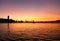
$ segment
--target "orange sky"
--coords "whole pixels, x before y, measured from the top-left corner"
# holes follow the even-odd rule
[[[15,20],[31,20],[40,21],[44,21],[57,20],[59,19],[60,21],[60,5],[58,4],[60,4],[58,0],[52,1],[53,0],[49,1],[51,0],[45,1],[40,1],[42,0],[38,1],[39,0],[34,1],[30,0],[29,2],[28,0],[24,1],[20,0],[20,1],[17,0],[13,1],[15,0],[11,1],[13,0],[6,1],[8,0],[4,1],[0,0],[0,18],[6,18],[9,14],[10,18],[11,18]]]

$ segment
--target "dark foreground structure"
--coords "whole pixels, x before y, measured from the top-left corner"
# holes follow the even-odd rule
[[[50,21],[33,21],[35,20],[31,21],[21,21],[23,20],[19,21],[16,21],[12,19],[9,19],[9,15],[7,18],[8,19],[0,18],[0,23],[60,23],[60,20]]]

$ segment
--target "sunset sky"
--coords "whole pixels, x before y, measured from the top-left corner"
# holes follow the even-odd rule
[[[40,21],[44,21],[57,20],[59,19],[60,21],[60,0],[0,0],[0,18],[7,18],[8,14],[9,15],[11,19],[18,20],[31,20]]]

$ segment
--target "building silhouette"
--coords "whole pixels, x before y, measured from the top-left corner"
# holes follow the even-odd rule
[[[11,20],[9,16],[8,15],[6,19],[4,18],[0,18],[0,23],[60,23],[60,20],[50,21],[33,21],[35,20],[31,21],[27,20],[23,21],[24,20],[16,21],[12,19]]]
[[[7,16],[8,24],[9,22],[9,16]]]

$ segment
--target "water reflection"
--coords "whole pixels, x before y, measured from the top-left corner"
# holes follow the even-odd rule
[[[8,26],[7,30],[8,30],[7,34],[8,32],[8,38],[6,38],[10,41],[20,41],[18,40],[25,41],[39,41],[39,39],[37,38],[21,38],[13,39],[14,37],[14,33],[13,35],[10,31],[9,22],[7,26]]]
[[[5,35],[4,38],[0,39],[2,41],[3,40],[3,41],[54,41],[54,40],[56,41],[57,40],[59,41],[60,40],[60,29],[59,29],[60,27],[59,26],[60,26],[60,24],[30,24],[30,23],[28,24],[28,23],[6,23],[6,24],[2,24],[0,25],[1,29],[0,29],[1,31],[0,32],[2,32],[4,30],[3,34],[0,35],[1,36]],[[5,34],[7,34],[7,36]],[[6,32],[6,33],[5,32]]]
[[[8,25],[7,31],[8,29],[8,36],[10,32],[9,29],[9,22],[8,24],[7,27]]]

